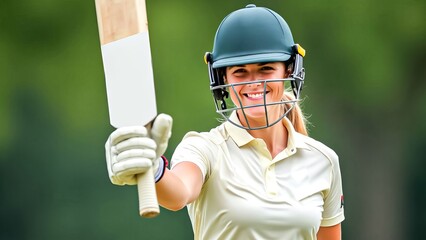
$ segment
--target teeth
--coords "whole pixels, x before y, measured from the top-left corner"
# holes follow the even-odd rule
[[[248,97],[253,98],[259,98],[263,97],[264,94],[262,93],[258,93],[254,94],[247,94]]]

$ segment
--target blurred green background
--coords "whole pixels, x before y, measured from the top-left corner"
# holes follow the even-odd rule
[[[209,88],[207,70],[203,60],[204,53],[211,50],[215,31],[221,20],[230,12],[251,3],[272,8],[283,16],[291,27],[295,40],[307,50],[305,61],[307,76],[304,91],[304,109],[309,116],[311,136],[327,144],[339,154],[344,187],[346,219],[343,223],[343,237],[347,240],[372,239],[422,239],[426,225],[426,180],[425,176],[426,158],[426,1],[418,0],[397,1],[359,0],[302,1],[182,0],[148,0],[148,14],[159,112],[166,112],[174,117],[174,132],[166,156],[170,158],[174,147],[188,130],[206,131],[218,124]],[[1,0],[0,5],[0,130],[1,221],[0,240],[41,239],[192,239],[192,231],[186,211],[172,212],[162,209],[161,215],[154,219],[142,219],[138,216],[136,188],[132,187],[117,187],[109,183],[104,158],[104,142],[113,129],[109,124],[103,71],[94,2],[90,0],[55,1],[51,0]]]

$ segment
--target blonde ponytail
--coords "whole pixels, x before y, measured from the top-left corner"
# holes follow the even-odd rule
[[[295,102],[297,103],[294,103],[294,106],[288,114],[287,117],[291,122],[296,131],[304,135],[308,136],[308,133],[306,125],[306,119],[299,104],[299,102]],[[285,92],[284,96],[284,100],[286,101],[290,100],[294,100],[295,98],[291,93],[287,92]],[[293,103],[287,103],[286,106],[287,109],[291,108],[291,107]]]

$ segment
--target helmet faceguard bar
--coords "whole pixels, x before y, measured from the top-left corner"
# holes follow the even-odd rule
[[[267,83],[282,82],[284,84],[288,81],[292,82],[297,80],[290,78],[286,78],[282,79],[276,79],[258,80],[246,82],[237,83],[233,84],[226,84],[210,88],[213,91],[220,89],[231,89],[238,97],[235,87],[237,86],[251,84],[263,84],[263,102],[259,104],[255,104],[246,106],[243,105],[241,99],[237,97],[238,105],[240,106],[235,106],[235,104],[227,104],[233,106],[224,108],[222,106],[227,106],[225,99],[215,99],[216,112],[226,119],[234,125],[244,129],[251,130],[256,130],[266,128],[275,124],[279,122],[292,110],[295,105],[299,100],[297,99],[283,99],[278,102],[274,102],[266,103],[266,89]],[[259,127],[251,126],[249,122],[246,114],[245,109],[255,108],[257,107],[263,107],[265,111],[265,125]],[[283,105],[283,114],[277,119],[271,122],[269,120],[267,107],[277,105]],[[242,126],[242,125],[231,120],[230,117],[231,113],[236,110],[240,110],[248,126]]]

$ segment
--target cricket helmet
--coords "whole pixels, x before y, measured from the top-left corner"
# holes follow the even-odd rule
[[[204,59],[208,66],[210,81],[210,89],[212,92],[217,112],[233,124],[239,127],[252,130],[265,128],[273,125],[286,116],[299,99],[304,79],[303,57],[306,51],[299,44],[295,44],[289,27],[285,20],[278,14],[270,9],[262,7],[257,7],[253,4],[249,4],[244,8],[234,11],[224,18],[217,30],[214,40],[213,51],[205,54]],[[259,105],[232,107],[227,105],[233,105],[228,98],[229,94],[228,90],[233,90],[234,84],[225,84],[224,77],[226,67],[231,66],[242,65],[254,63],[263,63],[265,62],[285,62],[288,70],[290,73],[288,78],[280,79],[259,80],[264,86],[264,94],[266,91],[266,83],[274,81],[291,82],[293,93],[295,98],[291,100],[283,100],[279,102],[271,103],[266,103],[265,96],[263,104]],[[247,119],[245,115],[244,109],[261,106],[265,108],[266,122],[265,126],[258,127],[243,126],[234,122],[229,119],[230,114],[235,110],[241,109],[247,123]],[[292,106],[283,111],[283,115],[278,119],[269,122],[267,115],[267,106],[280,104]],[[247,82],[242,84],[251,84],[254,82]]]

